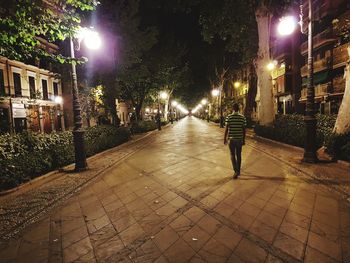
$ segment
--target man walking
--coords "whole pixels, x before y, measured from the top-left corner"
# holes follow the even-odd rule
[[[235,103],[233,106],[234,113],[226,117],[226,126],[224,138],[224,144],[226,145],[229,140],[229,146],[231,158],[232,165],[235,172],[233,178],[237,179],[240,174],[241,166],[241,157],[242,147],[245,143],[245,134],[246,120],[243,115],[239,113],[239,104]]]

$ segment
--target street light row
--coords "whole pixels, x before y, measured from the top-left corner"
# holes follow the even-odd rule
[[[203,106],[205,106],[208,102],[209,101],[205,98],[201,100],[201,103],[196,106],[191,112],[194,114],[199,110],[203,108]]]

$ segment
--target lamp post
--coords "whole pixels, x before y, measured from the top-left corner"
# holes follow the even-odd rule
[[[212,96],[217,99],[217,98],[219,95],[220,91],[217,89],[213,89],[211,92]],[[216,117],[219,113],[219,106],[218,104],[215,108],[217,109],[215,110],[216,114],[215,113]]]
[[[163,91],[161,91],[160,93],[159,91],[157,98],[158,96],[158,104],[157,121],[158,129],[160,132],[161,128],[161,118],[160,111],[161,113],[160,108],[160,99],[163,99],[164,100],[168,98],[168,96],[167,92]]]
[[[176,108],[177,110],[176,106],[178,105],[178,102],[174,100],[171,102],[172,110],[171,114],[172,112],[171,118],[172,124],[173,122],[173,121],[174,116],[176,120],[177,118]]]
[[[76,63],[72,62],[71,64],[72,68],[72,78],[73,86],[72,90],[73,102],[73,110],[74,124],[73,133],[73,139],[75,151],[75,170],[79,171],[87,169],[86,154],[84,140],[84,134],[85,132],[82,126],[81,106],[80,105],[78,87],[76,68]],[[100,47],[101,41],[98,35],[98,33],[86,28],[82,28],[78,33],[77,37],[78,43],[78,49],[79,51],[81,41],[84,40],[87,47],[91,49],[96,49]],[[75,60],[75,51],[73,37],[70,37],[70,46],[71,58]]]
[[[305,125],[306,129],[306,133],[304,149],[303,162],[314,163],[318,161],[316,151],[316,129],[317,121],[315,115],[315,95],[313,75],[314,74],[313,55],[313,11],[312,0],[308,0],[308,61],[308,74],[307,93],[306,108],[304,118]],[[295,29],[297,24],[295,19],[291,16],[289,16],[281,19],[281,20],[278,26],[278,31],[280,35],[284,36],[292,34]],[[301,19],[303,16],[302,9],[302,5],[300,6],[301,14]],[[301,29],[302,33],[304,33],[302,27]],[[302,20],[300,24],[302,25]]]

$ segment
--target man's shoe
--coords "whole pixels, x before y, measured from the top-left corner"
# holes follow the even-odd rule
[[[235,172],[234,177],[233,175],[233,179],[237,179],[239,175],[239,173]]]

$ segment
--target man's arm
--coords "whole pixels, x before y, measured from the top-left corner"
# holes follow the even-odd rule
[[[224,138],[224,143],[226,146],[227,142],[228,130],[228,124],[226,124]]]
[[[246,130],[247,122],[246,123],[246,119],[244,116],[243,134],[243,145],[245,145]]]

